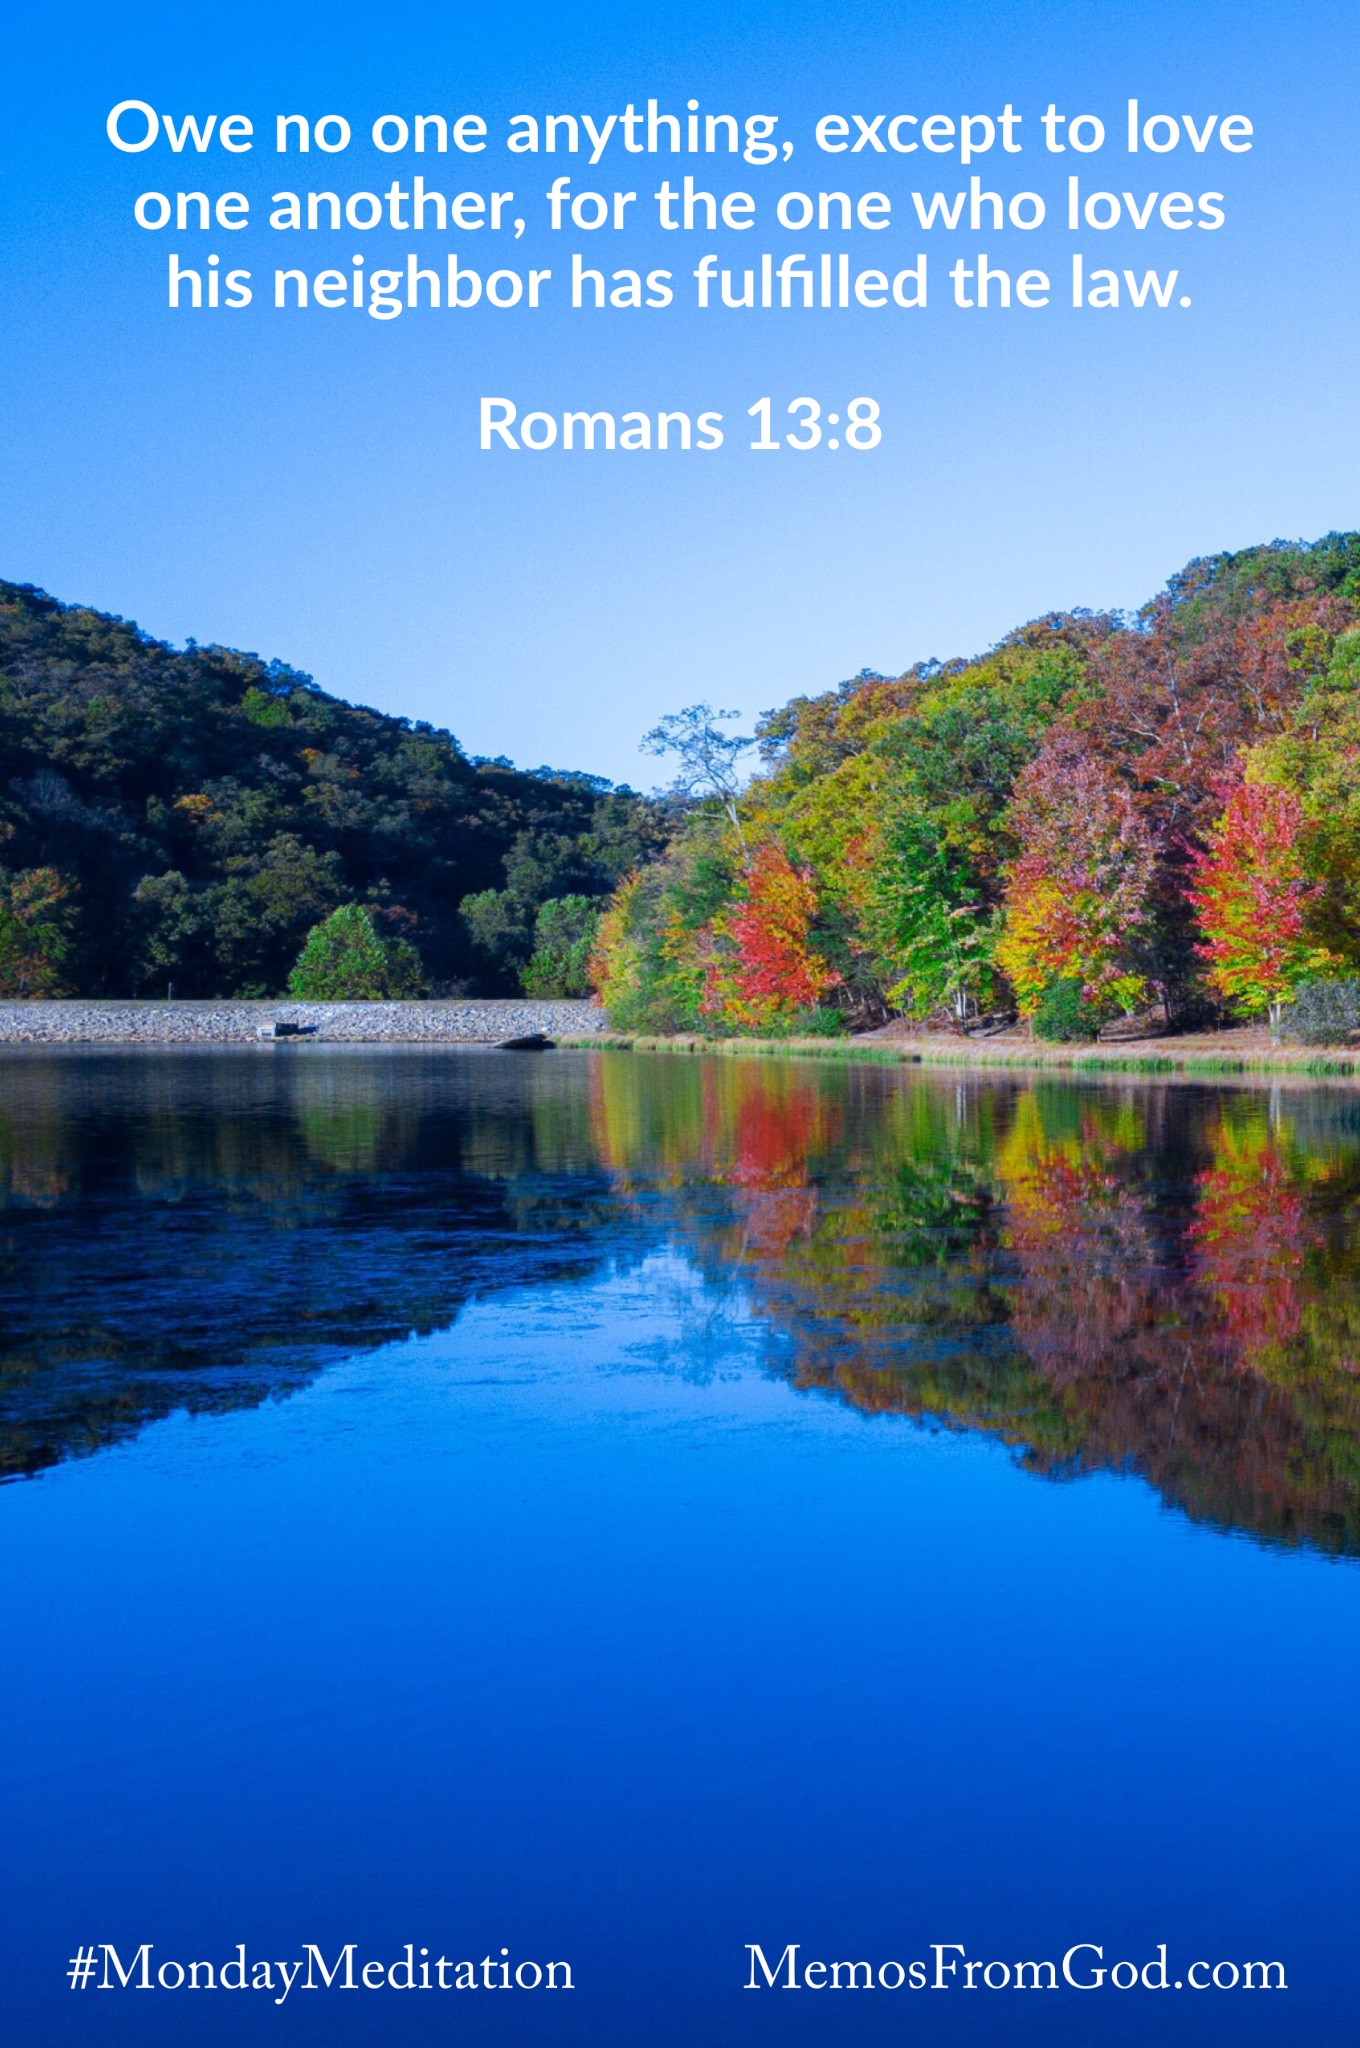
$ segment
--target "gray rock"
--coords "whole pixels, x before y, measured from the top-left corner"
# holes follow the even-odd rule
[[[506,1040],[603,1032],[608,1028],[603,1011],[593,1003],[577,1000],[462,999],[363,1002],[0,1000],[0,1044],[144,1044],[251,1043],[303,1039],[319,1042],[501,1044]]]

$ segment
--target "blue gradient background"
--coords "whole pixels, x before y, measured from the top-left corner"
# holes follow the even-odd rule
[[[298,4],[187,11],[142,4],[11,8],[0,124],[5,287],[0,297],[0,573],[133,617],[163,637],[223,641],[292,660],[347,697],[451,725],[471,750],[651,780],[635,738],[658,714],[701,695],[752,712],[857,671],[975,650],[1051,606],[1132,606],[1192,554],[1355,524],[1356,11],[1343,5],[975,4],[585,7]],[[276,264],[390,260],[436,235],[275,236],[262,224],[274,189],[382,189],[420,167],[442,190],[513,188],[530,228],[499,260],[555,269],[551,310],[400,317],[274,313],[266,280]],[[912,186],[954,192],[965,179],[955,157],[823,157],[811,137],[823,111],[995,111],[1009,98],[1025,115],[1023,156],[978,161],[986,185],[1043,191],[1057,222],[1032,235],[925,237],[908,222]],[[509,157],[498,141],[512,112],[614,111],[652,95],[673,110],[775,111],[797,147],[789,165],[644,157]],[[739,265],[760,250],[840,248],[890,270],[933,250],[931,311],[698,313],[689,272],[706,248]],[[482,455],[475,444],[476,399],[485,390],[545,408],[721,410],[730,442],[718,455]],[[777,403],[810,391],[831,411],[864,391],[882,402],[886,439],[876,454],[749,455],[745,407],[767,391]],[[1088,186],[1225,191],[1228,221],[1220,233],[1067,234],[1064,179],[1075,166]],[[252,156],[117,156],[103,137],[107,109],[126,96],[174,113],[246,111],[257,124]],[[1126,156],[1122,113],[1130,93],[1149,111],[1246,112],[1256,127],[1251,155]],[[1073,313],[1064,290],[1072,245],[1094,263],[1181,268],[1192,309]],[[749,236],[664,235],[644,224],[661,174],[755,194],[763,217]],[[682,291],[666,313],[570,312],[563,283],[573,246],[608,266],[671,267]],[[1058,287],[1048,312],[960,313],[947,304],[946,263],[981,248],[1009,268],[1045,266]],[[256,223],[238,236],[143,234],[130,221],[137,192],[195,186],[248,191]],[[483,112],[496,144],[479,157],[382,157],[367,144],[368,124],[385,111]],[[883,235],[790,236],[769,219],[779,191],[886,189],[895,221]],[[241,315],[168,313],[163,280],[170,246],[251,268],[257,303]],[[637,188],[639,225],[624,235],[549,235],[543,193],[559,169],[581,186]],[[276,112],[345,112],[357,137],[345,156],[278,159],[270,145]],[[1045,153],[1036,117],[1050,101],[1106,119],[1106,150],[1078,161]]]

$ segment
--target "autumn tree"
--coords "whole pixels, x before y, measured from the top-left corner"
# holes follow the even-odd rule
[[[1300,982],[1335,971],[1345,963],[1310,939],[1307,912],[1319,893],[1319,885],[1307,879],[1301,846],[1305,812],[1298,794],[1276,784],[1244,776],[1220,789],[1224,807],[1208,832],[1205,847],[1191,851],[1193,882],[1188,893],[1205,937],[1197,949],[1208,964],[1208,980],[1237,1013],[1248,1017],[1268,1011],[1272,1025]]]
[[[63,972],[70,944],[74,892],[70,879],[51,867],[0,874],[0,996],[21,998],[52,996],[64,993]]]
[[[1218,785],[1232,769],[1240,751],[1286,729],[1291,709],[1318,665],[1324,666],[1331,640],[1354,619],[1354,604],[1336,595],[1294,589],[1253,604],[1244,592],[1216,607],[1213,580],[1198,586],[1181,579],[1142,612],[1137,626],[1112,636],[1092,657],[1092,691],[1068,722],[1089,749],[1121,768],[1138,792],[1168,853],[1206,826],[1216,806]]]
[[[1014,987],[1022,1014],[1030,1017],[1053,982],[1080,982],[1083,1002],[1097,1014],[1133,1010],[1148,991],[1141,955],[1149,924],[1155,856],[1148,830],[1128,789],[1106,763],[1066,736],[1054,741],[1018,777],[1010,821],[1022,848],[1008,875],[1004,931],[993,956]]]
[[[811,931],[818,903],[810,870],[795,867],[782,847],[771,841],[761,844],[746,862],[743,897],[714,922],[715,944],[706,973],[701,1012],[735,1026],[753,1030],[787,1028],[798,1012],[812,1010],[837,979],[811,946]]]
[[[617,889],[601,918],[589,964],[590,980],[615,1029],[665,1033],[698,1029],[707,971],[714,944],[712,925],[733,901],[740,872],[732,840],[713,811],[697,811],[658,859],[635,868]]]

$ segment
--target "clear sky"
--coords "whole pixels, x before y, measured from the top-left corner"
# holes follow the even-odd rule
[[[661,0],[642,6],[242,0],[229,9],[10,2],[0,122],[4,289],[0,296],[0,573],[130,617],[166,639],[225,642],[291,661],[343,696],[451,726],[470,751],[653,781],[636,739],[661,713],[702,697],[749,714],[857,672],[978,650],[1050,607],[1136,605],[1191,555],[1357,524],[1357,10],[1353,5],[1087,0],[865,0],[833,9],[803,0]],[[493,249],[500,267],[552,269],[540,307],[413,310],[385,322],[345,309],[274,310],[274,269],[442,264],[448,252],[489,275],[492,231],[270,229],[274,192],[409,190],[416,171],[443,193],[514,191]],[[516,113],[606,116],[656,98],[661,111],[776,115],[788,161],[625,152],[617,127],[603,154],[509,154],[504,137]],[[705,252],[738,273],[766,251],[898,272],[928,254],[928,308],[699,310],[692,272]],[[486,393],[531,410],[720,411],[726,441],[718,452],[481,451],[477,408]],[[997,115],[1008,102],[1023,116],[1016,152],[822,153],[813,133],[821,115]],[[882,406],[878,450],[751,453],[747,406],[769,394],[781,439],[790,400],[808,394],[829,413],[866,394]],[[245,113],[256,129],[251,153],[112,149],[104,118],[124,98],[173,116]],[[1068,175],[1082,191],[1222,193],[1223,228],[1067,228]],[[922,231],[910,195],[965,191],[976,173],[985,189],[1044,197],[1044,226]],[[1252,150],[1126,151],[1127,98],[1146,115],[1249,117]],[[1054,282],[1048,309],[956,309],[947,271],[981,251],[1012,274],[1042,267]],[[676,301],[666,309],[570,308],[572,253],[598,268],[669,268]],[[701,189],[750,194],[758,215],[749,230],[661,230],[654,192],[690,172]],[[379,153],[369,135],[383,113],[485,117],[483,153]],[[1072,250],[1092,269],[1181,271],[1169,307],[1071,308]],[[248,227],[150,231],[132,221],[139,193],[246,193]],[[208,253],[252,273],[250,308],[170,312],[165,280],[171,251],[206,275]],[[781,193],[888,194],[889,227],[792,231],[774,218]],[[564,175],[572,192],[636,190],[623,232],[549,228],[548,187]],[[344,114],[354,138],[343,153],[275,154],[274,116]],[[1106,122],[1102,151],[1048,153],[1039,118],[1048,106]]]

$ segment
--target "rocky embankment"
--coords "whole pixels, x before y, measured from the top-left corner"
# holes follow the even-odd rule
[[[419,1001],[124,1001],[36,1000],[0,1002],[0,1043],[24,1045],[253,1043],[277,1037],[329,1042],[491,1044],[539,1033],[549,1037],[588,1035],[606,1029],[603,1013],[588,1001],[454,999]]]

